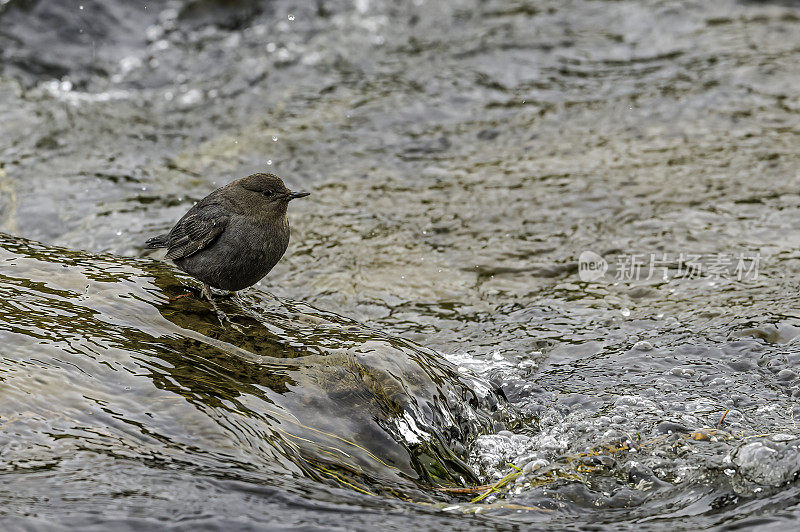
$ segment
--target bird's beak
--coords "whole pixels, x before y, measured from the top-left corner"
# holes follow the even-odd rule
[[[290,200],[305,197],[310,195],[310,193],[308,192],[293,192],[295,191],[288,193],[288,197]]]

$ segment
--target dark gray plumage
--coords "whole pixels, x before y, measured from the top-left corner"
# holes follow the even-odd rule
[[[290,230],[286,213],[290,199],[306,196],[310,193],[290,191],[277,175],[258,173],[234,181],[216,190],[195,204],[177,223],[170,232],[150,239],[145,243],[148,248],[167,248],[166,258],[172,260],[182,270],[204,283],[204,296],[211,298],[210,287],[231,291],[241,290],[254,284],[264,277],[282,257],[288,246]]]

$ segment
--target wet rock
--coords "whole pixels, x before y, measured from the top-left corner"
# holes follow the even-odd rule
[[[742,337],[752,337],[759,338],[769,343],[778,344],[785,344],[790,342],[800,335],[800,328],[790,324],[768,324],[755,328],[746,329],[736,333],[735,336]]]
[[[367,491],[410,491],[437,483],[474,483],[479,479],[466,461],[466,448],[501,415],[504,401],[475,379],[464,376],[434,352],[369,329],[343,317],[252,290],[244,294],[242,304],[220,296],[214,306],[195,296],[172,299],[186,294],[185,277],[175,278],[175,270],[162,263],[48,248],[34,242],[0,235],[0,253],[5,267],[0,289],[13,303],[0,318],[0,330],[16,329],[13,337],[1,332],[11,362],[3,383],[22,394],[41,394],[40,386],[51,390],[48,401],[18,402],[9,396],[0,415],[5,418],[22,409],[30,413],[38,436],[28,436],[42,445],[42,456],[61,447],[64,431],[95,431],[130,438],[115,419],[128,420],[158,438],[135,438],[140,449],[132,453],[194,461],[207,453],[223,457],[219,467],[234,467],[237,462],[254,464],[273,475],[298,474],[336,485],[353,485]],[[51,401],[60,402],[66,424],[46,414]],[[527,441],[526,436],[496,436],[517,445]],[[26,368],[25,359],[36,352],[37,368]],[[5,456],[6,464],[16,463],[22,456]],[[95,409],[98,400],[105,410]]]
[[[546,459],[540,458],[529,462],[525,464],[523,468],[523,472],[525,475],[529,475],[535,471],[550,464]]]
[[[728,362],[728,366],[736,371],[743,372],[749,371],[756,367],[756,363],[749,359],[743,359],[739,360],[735,360]]]
[[[690,429],[684,425],[679,423],[668,421],[664,421],[666,422],[659,423],[656,429],[659,433],[665,434],[680,433],[686,433],[690,432]]]
[[[610,497],[606,499],[601,499],[598,503],[603,506],[611,508],[627,508],[639,506],[645,500],[646,495],[640,491],[626,488],[622,488],[615,493]]]
[[[760,440],[744,444],[735,450],[729,458],[730,463],[736,466],[738,474],[748,481],[766,486],[777,487],[785,484],[795,479],[800,471],[800,443],[796,442],[785,444],[764,440]]]

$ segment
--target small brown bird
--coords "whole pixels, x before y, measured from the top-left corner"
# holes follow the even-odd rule
[[[203,294],[211,301],[211,287],[235,292],[255,284],[271,270],[284,254],[288,246],[290,231],[287,216],[287,205],[293,199],[308,196],[309,192],[291,192],[277,175],[265,173],[257,173],[234,181],[214,191],[194,205],[177,223],[170,232],[147,240],[146,248],[167,248],[166,258],[173,260],[177,267],[204,283]]]

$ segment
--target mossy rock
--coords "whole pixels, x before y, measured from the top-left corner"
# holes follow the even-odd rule
[[[61,405],[54,418],[68,417],[81,429],[107,436],[107,452],[119,453],[118,439],[135,455],[178,456],[184,461],[211,460],[217,469],[235,465],[272,479],[288,473],[368,492],[417,498],[429,496],[437,485],[468,485],[479,481],[464,459],[473,439],[509,413],[503,400],[489,387],[473,382],[435,352],[302,303],[280,300],[256,289],[247,290],[240,301],[222,296],[213,305],[193,294],[183,297],[192,281],[162,262],[49,248],[28,240],[0,235],[0,260],[4,265],[0,279],[0,339],[5,342],[6,384],[19,391],[21,399],[4,404],[0,416],[25,415],[37,420],[30,429],[51,439],[66,437],[63,422],[48,421],[50,401],[42,401],[43,392]],[[85,414],[100,403],[108,419]],[[36,381],[58,381],[43,391]],[[25,393],[37,400],[23,402]]]

